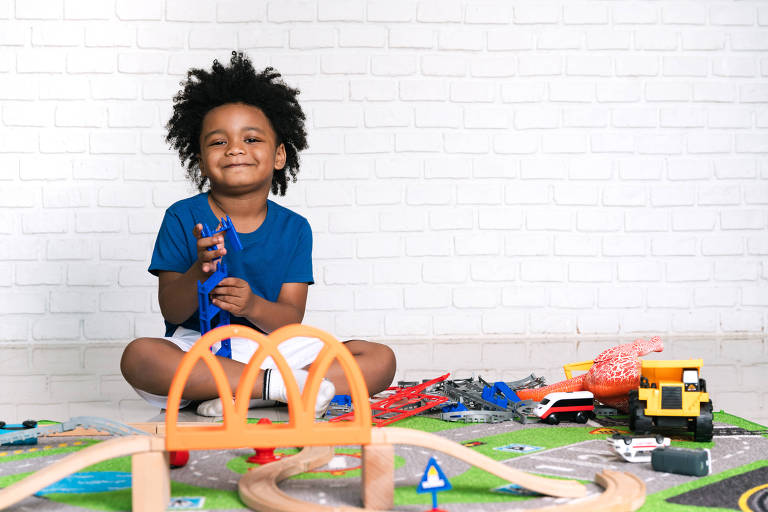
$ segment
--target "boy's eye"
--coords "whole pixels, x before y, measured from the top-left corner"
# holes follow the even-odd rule
[[[261,140],[257,138],[253,137],[249,137],[245,139],[246,142],[251,143],[260,142]]]
[[[226,142],[221,140],[217,140],[210,143],[211,146],[224,144]]]

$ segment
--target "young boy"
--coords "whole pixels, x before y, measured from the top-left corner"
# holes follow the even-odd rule
[[[163,408],[177,364],[200,336],[197,297],[197,281],[204,281],[215,271],[218,258],[226,255],[229,276],[211,291],[211,303],[230,313],[230,323],[246,325],[265,333],[303,320],[309,284],[313,283],[311,255],[312,233],[307,219],[267,199],[270,191],[284,196],[289,172],[295,183],[299,167],[298,152],[307,147],[303,112],[297,100],[298,90],[288,87],[271,67],[257,74],[248,58],[234,51],[228,68],[214,60],[212,71],[191,68],[181,91],[174,98],[174,112],[168,124],[167,140],[179,153],[182,164],[186,164],[188,177],[197,185],[200,194],[177,202],[166,211],[155,245],[149,271],[159,277],[159,302],[166,326],[165,338],[137,338],[126,347],[121,360],[121,373],[145,400]],[[358,339],[345,342],[361,368],[371,395],[384,390],[391,383],[395,369],[394,353],[387,346]],[[215,383],[207,366],[201,361],[195,366],[183,392],[182,408],[192,401],[202,401],[196,411],[203,416],[221,416],[222,409]],[[307,378],[307,369],[323,346],[316,338],[292,338],[278,346],[293,370],[301,391]],[[252,393],[251,407],[287,401],[283,379],[271,358],[266,358]],[[233,390],[237,388],[241,373],[258,345],[248,339],[231,339],[232,358],[218,357]],[[317,395],[316,414],[321,417],[335,393],[349,394],[349,387],[338,361],[333,362]],[[228,214],[244,248],[240,251],[227,252],[222,234],[202,237],[203,223],[213,229]]]

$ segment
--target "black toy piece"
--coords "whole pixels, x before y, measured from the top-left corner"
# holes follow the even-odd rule
[[[690,449],[675,447],[660,447],[655,449],[651,453],[651,460],[652,468],[656,471],[686,475],[697,476],[707,476],[711,471],[711,457],[709,449]]]

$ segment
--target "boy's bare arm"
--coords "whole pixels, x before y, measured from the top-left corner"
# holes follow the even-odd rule
[[[198,307],[197,292],[197,282],[206,280],[211,275],[201,271],[198,265],[194,265],[184,274],[168,271],[159,272],[159,292],[158,296],[161,312],[164,319],[173,324],[180,324],[194,314]]]

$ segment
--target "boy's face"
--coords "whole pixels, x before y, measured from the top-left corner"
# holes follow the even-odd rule
[[[210,181],[212,189],[218,192],[249,192],[265,187],[270,188],[274,169],[281,169],[285,164],[286,158],[284,144],[276,145],[276,135],[266,115],[258,107],[239,103],[232,103],[219,106],[209,111],[203,119],[200,141],[200,151],[199,165],[202,172]]]

